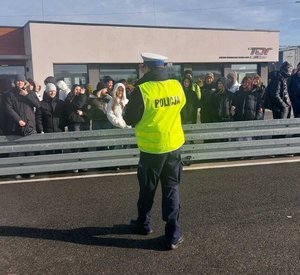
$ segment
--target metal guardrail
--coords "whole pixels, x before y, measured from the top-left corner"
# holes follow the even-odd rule
[[[139,156],[133,129],[115,129],[109,130],[39,134],[24,137],[16,136],[0,136],[0,176],[20,174],[65,171],[77,169],[86,169],[131,166],[137,165]],[[184,125],[186,143],[182,149],[182,157],[185,164],[194,163],[198,161],[226,159],[244,157],[261,157],[271,155],[293,154],[300,153],[300,119],[288,119],[284,120],[275,120],[232,122],[205,124]],[[247,138],[249,140],[241,140]]]

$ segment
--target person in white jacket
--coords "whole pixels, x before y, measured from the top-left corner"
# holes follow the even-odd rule
[[[125,86],[121,83],[116,83],[114,86],[112,93],[112,97],[107,106],[107,115],[108,119],[112,124],[113,125],[118,128],[130,128],[132,127],[127,125],[123,118],[124,109],[126,105],[128,102],[128,100],[126,96],[126,91]]]

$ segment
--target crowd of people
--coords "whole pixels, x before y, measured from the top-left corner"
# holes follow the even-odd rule
[[[255,120],[263,120],[265,113],[265,108],[272,110],[274,119],[290,118],[293,114],[298,118],[300,103],[300,63],[293,73],[292,66],[288,62],[284,62],[278,71],[270,73],[270,81],[265,88],[259,75],[246,75],[239,85],[237,74],[231,71],[226,77],[220,77],[215,81],[213,72],[208,72],[201,87],[193,80],[193,73],[190,69],[185,71],[181,83],[173,79],[169,79],[165,64],[167,57],[151,53],[142,53],[142,57],[144,62],[141,68],[145,75],[136,83],[136,87],[133,91],[129,89],[125,81],[114,82],[112,78],[108,76],[98,83],[96,89],[91,92],[84,85],[76,84],[70,89],[63,80],[56,81],[53,77],[47,77],[44,82],[45,89],[41,97],[41,87],[30,79],[25,79],[25,75],[17,75],[12,89],[1,95],[1,110],[5,119],[2,123],[1,134],[22,135],[67,131],[77,131],[135,127],[135,134],[140,154],[137,176],[139,183],[139,197],[137,203],[137,218],[132,220],[130,224],[138,234],[149,235],[153,233],[152,215],[151,211],[159,180],[162,187],[162,217],[165,222],[165,239],[166,249],[171,250],[177,249],[184,242],[179,221],[181,207],[180,203],[179,188],[182,172],[182,165],[180,148],[185,142],[182,124],[197,124],[199,108],[201,123]]]
[[[56,81],[54,77],[47,77],[44,82],[45,86],[45,90],[41,92],[41,86],[31,79],[26,79],[24,75],[16,75],[14,82],[14,86],[8,91],[1,94],[1,106],[2,118],[0,131],[2,135],[29,135],[35,133],[45,133],[69,131],[77,131],[120,128],[128,128],[122,117],[124,109],[128,101],[126,94],[130,92],[121,81],[114,83],[113,79],[109,77],[98,83],[95,91],[88,91],[84,85],[76,84],[69,88],[63,80]]]
[[[24,75],[16,75],[13,87],[0,95],[1,112],[0,135],[27,135],[35,133],[44,133],[70,131],[77,131],[122,128],[130,128],[123,119],[123,114],[132,92],[124,79],[116,82],[109,76],[105,76],[97,85],[94,91],[89,90],[84,85],[76,84],[69,88],[63,80],[57,80],[51,75],[44,80],[45,90],[41,92],[41,86],[31,79],[26,79]],[[194,124],[198,122],[200,113],[200,123],[207,123],[233,121],[258,120],[264,119],[266,107],[272,111],[274,119],[296,117],[300,117],[300,62],[294,71],[288,62],[284,62],[279,70],[269,74],[269,83],[265,87],[259,75],[246,75],[239,85],[237,75],[233,70],[225,77],[215,78],[214,73],[208,71],[201,86],[193,79],[193,72],[189,70],[184,71],[181,82],[186,98],[186,104],[181,112],[182,124]]]
[[[182,85],[188,102],[182,111],[182,120],[183,124],[187,124],[196,123],[197,110],[200,109],[200,119],[201,123],[206,123],[236,121],[261,120],[265,118],[265,109],[271,110],[274,119],[281,119],[295,117],[300,117],[300,62],[294,70],[289,62],[284,62],[278,71],[274,71],[269,74],[269,81],[265,86],[261,78],[258,74],[245,76],[239,84],[236,72],[232,71],[225,77],[221,77],[215,80],[213,72],[208,72],[205,77],[202,87],[195,88],[196,83],[193,82],[193,74],[189,71],[183,78]],[[200,89],[200,94],[196,91]]]

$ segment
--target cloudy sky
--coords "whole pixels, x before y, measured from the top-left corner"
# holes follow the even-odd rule
[[[53,0],[49,1],[45,0],[2,0],[0,7],[0,26],[23,26],[28,20],[45,21],[72,22],[87,23],[112,24],[166,26],[208,28],[260,29],[274,30],[280,30],[280,45],[300,45],[300,1],[294,0],[217,0],[213,1],[193,0],[78,0]]]

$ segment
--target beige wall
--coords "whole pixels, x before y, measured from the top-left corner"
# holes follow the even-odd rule
[[[253,62],[274,62],[278,60],[279,42],[279,31],[254,31],[207,29],[155,28],[88,25],[45,23],[29,22],[25,29],[27,29],[26,34],[30,35],[30,39],[25,39],[28,53],[32,54],[32,77],[41,83],[49,75],[53,75],[53,63],[141,63],[140,52],[154,52],[169,56],[169,62],[192,63],[207,63],[234,62],[238,63]],[[266,56],[256,56],[260,59],[254,59],[250,55],[252,47],[271,48]]]

